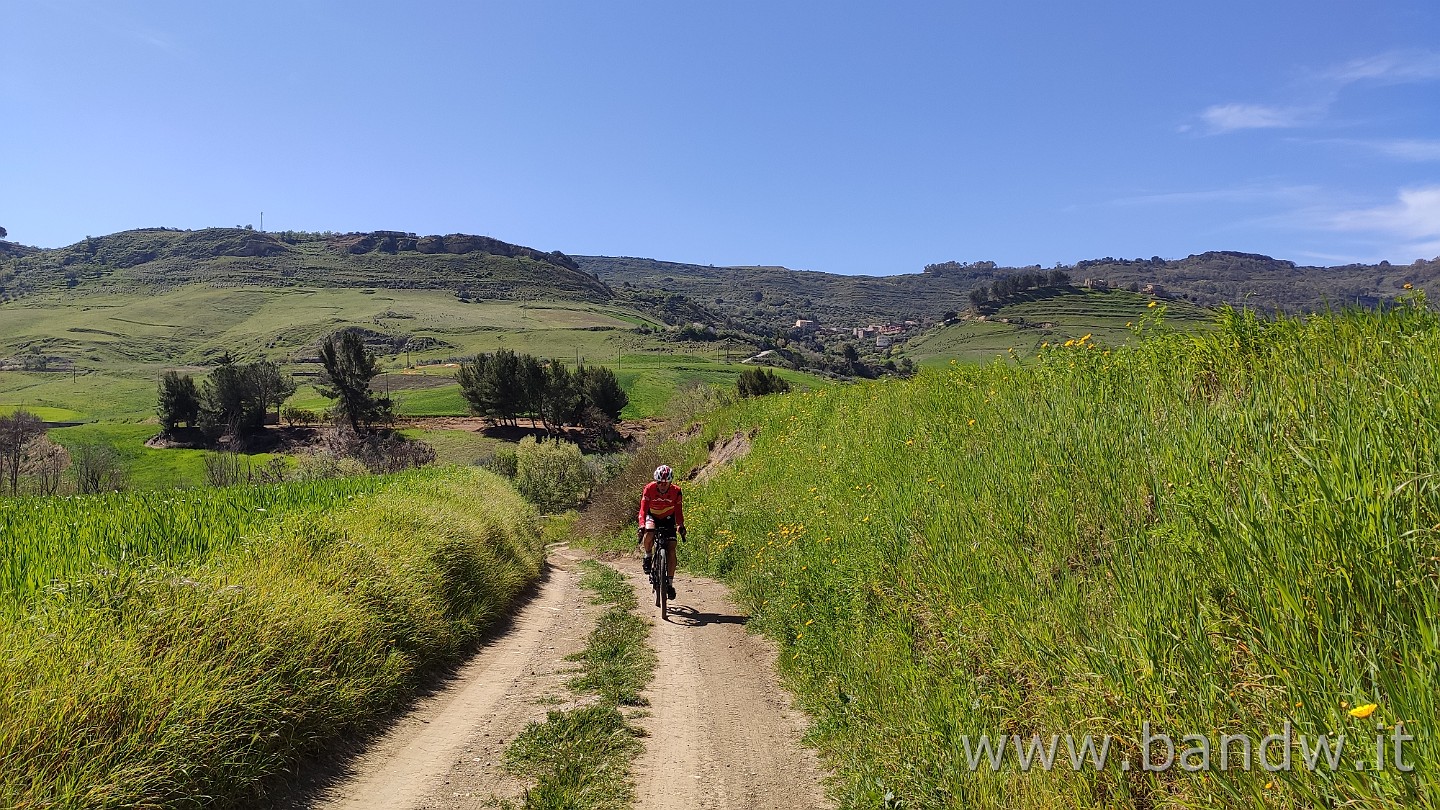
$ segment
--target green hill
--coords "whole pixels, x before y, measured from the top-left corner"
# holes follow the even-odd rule
[[[683,295],[758,334],[769,334],[802,318],[826,324],[847,326],[907,319],[939,319],[946,311],[963,309],[976,279],[968,274],[935,274],[883,276],[850,276],[773,267],[715,267],[621,257],[575,256],[577,264],[621,293],[632,290]]]
[[[1,296],[12,299],[47,290],[123,292],[169,290],[189,284],[272,286],[371,287],[450,290],[467,298],[518,300],[559,299],[605,302],[614,296],[604,283],[581,271],[569,257],[473,235],[424,236],[390,231],[344,234],[267,233],[231,227],[199,230],[143,229],[90,238],[64,248],[37,251],[10,259],[0,280]]]
[[[929,264],[922,273],[881,276],[850,276],[773,267],[716,267],[625,257],[574,256],[578,265],[619,291],[640,289],[687,296],[761,335],[790,326],[798,319],[811,319],[823,324],[850,327],[876,322],[939,320],[946,312],[968,309],[970,292],[1006,276],[1041,271],[1041,267],[1003,267],[991,262]],[[1354,305],[1373,308],[1393,300],[1408,283],[1416,287],[1440,287],[1440,259],[1405,265],[1306,266],[1255,254],[1215,251],[1175,260],[1103,258],[1056,266],[1079,284],[1090,278],[1114,288],[1140,289],[1155,284],[1163,296],[1203,307],[1224,302],[1263,309],[1299,312]]]
[[[1153,319],[1162,305],[1165,321],[1171,327],[1188,330],[1209,328],[1215,319],[1213,311],[1182,301],[1160,301],[1152,308],[1153,298],[1126,291],[1096,291],[1067,287],[1033,291],[1018,296],[983,319],[970,318],[938,328],[905,343],[905,354],[921,366],[943,365],[950,361],[985,362],[1014,353],[1021,356],[1032,355],[1046,344],[1056,345],[1090,335],[1095,342],[1114,347],[1133,338],[1132,329],[1148,317]]]
[[[31,247],[8,241],[0,240],[0,259],[10,259],[19,258],[39,252],[40,249]]]

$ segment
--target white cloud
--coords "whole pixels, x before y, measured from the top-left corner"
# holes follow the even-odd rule
[[[1287,108],[1253,104],[1232,103],[1212,106],[1206,109],[1201,116],[1212,133],[1219,134],[1246,129],[1295,127],[1307,122],[1309,116],[1306,111],[1298,108]]]
[[[1440,237],[1440,185],[1400,190],[1398,202],[1391,205],[1340,212],[1333,217],[1332,223],[1337,229],[1355,231],[1380,231],[1411,238]]]
[[[1394,159],[1411,162],[1427,162],[1440,161],[1440,139],[1425,139],[1421,138],[1405,139],[1319,139],[1293,138],[1294,142],[1314,144],[1332,144],[1367,150]]]
[[[1107,204],[1120,206],[1133,205],[1228,203],[1247,203],[1272,201],[1296,203],[1312,198],[1319,190],[1315,185],[1282,185],[1257,183],[1214,189],[1152,193],[1112,199]]]
[[[1396,204],[1349,210],[1332,214],[1328,219],[1328,226],[1336,230],[1366,234],[1391,245],[1384,253],[1396,256],[1433,256],[1440,252],[1440,185],[1429,186],[1400,190]]]
[[[1207,126],[1209,134],[1222,134],[1249,129],[1297,127],[1318,122],[1325,118],[1342,89],[1355,83],[1398,84],[1440,81],[1440,52],[1411,50],[1395,51],[1353,60],[1329,69],[1311,74],[1301,88],[1302,97],[1309,97],[1311,103],[1296,105],[1278,105],[1235,103],[1212,105],[1201,113],[1200,118]],[[1413,153],[1416,142],[1396,142],[1396,149]],[[1417,159],[1398,155],[1404,159]]]
[[[1440,161],[1440,140],[1408,139],[1368,142],[1367,145],[1388,156],[1404,160],[1417,162]]]
[[[1387,83],[1399,83],[1422,82],[1440,79],[1440,53],[1421,51],[1396,51],[1389,53],[1353,60],[1320,74],[1322,78],[1344,84],[1361,81],[1375,81]]]

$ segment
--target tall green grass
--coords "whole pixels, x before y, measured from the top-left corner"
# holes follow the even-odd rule
[[[1087,340],[1045,350],[1032,362],[930,371],[909,382],[891,381],[748,401],[717,413],[680,464],[698,463],[709,439],[758,426],[753,451],[713,482],[686,493],[691,536],[681,561],[731,580],[762,629],[782,642],[782,668],[817,721],[811,738],[837,773],[842,807],[1433,807],[1440,804],[1440,480],[1440,320],[1419,299],[1396,310],[1270,320],[1226,310],[1214,332],[1179,336],[1147,323],[1135,345],[1110,350]],[[1270,734],[1291,723],[1295,736],[1346,733],[1354,747],[1338,771],[1143,772],[1137,742],[1143,722],[1170,735]],[[1096,770],[968,770],[963,736],[1115,734],[1111,767]],[[1353,770],[1351,759],[1374,760],[1373,738],[1398,724],[1417,738],[1404,749],[1414,772]],[[1380,707],[1363,721],[1346,710],[1370,702]]]
[[[301,757],[363,730],[407,699],[425,672],[465,651],[539,573],[543,556],[535,512],[499,477],[482,470],[427,469],[385,478],[162,496],[120,496],[7,502],[10,528],[46,539],[22,542],[31,559],[20,575],[10,572],[0,624],[0,803],[5,808],[255,807]]]
[[[64,497],[0,498],[0,602],[13,604],[48,586],[62,587],[72,578],[121,567],[183,564],[228,547],[263,526],[300,514],[315,515],[385,487],[385,481],[375,478],[355,478],[254,487],[240,486],[217,490],[185,490]]]

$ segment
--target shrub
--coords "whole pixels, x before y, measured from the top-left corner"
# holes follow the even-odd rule
[[[297,425],[308,426],[321,421],[321,416],[312,410],[300,408],[295,406],[287,406],[282,411],[282,417],[287,424],[292,427]]]
[[[517,455],[516,448],[512,445],[503,445],[497,449],[492,456],[481,465],[492,471],[513,479],[517,473]]]
[[[538,441],[532,436],[527,436],[516,448],[516,487],[525,498],[545,512],[558,512],[573,506],[592,486],[592,478],[578,446],[564,440]]]
[[[77,492],[84,494],[121,490],[124,486],[124,472],[121,459],[117,450],[108,444],[96,443],[87,443],[74,445],[70,450],[72,464],[70,469],[73,476]]]
[[[737,388],[741,397],[750,397],[761,396],[774,393],[782,393],[790,391],[790,384],[771,370],[763,368],[754,368],[743,371],[737,381]]]
[[[227,452],[206,453],[203,457],[206,481],[210,486],[221,487],[232,486],[240,483],[247,478],[248,466],[238,453]]]
[[[293,480],[306,481],[362,476],[369,474],[368,470],[359,460],[336,455],[332,453],[321,451],[296,456],[296,463],[290,475]]]

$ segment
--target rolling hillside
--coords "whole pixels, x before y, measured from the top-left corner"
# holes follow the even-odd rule
[[[233,227],[198,230],[143,229],[90,238],[64,248],[37,251],[10,259],[8,269],[0,269],[0,297],[11,299],[49,290],[124,292],[169,290],[189,284],[272,286],[375,287],[449,290],[467,298],[531,300],[549,298],[603,302],[612,299],[612,291],[565,256],[473,235],[423,236],[390,231],[346,234],[268,233]]]
[[[906,343],[906,355],[921,366],[939,366],[954,360],[962,362],[985,362],[1014,353],[1022,357],[1033,355],[1046,344],[1056,345],[1090,335],[1094,342],[1112,347],[1129,342],[1134,336],[1133,330],[1147,317],[1153,319],[1162,311],[1167,326],[1187,330],[1208,329],[1214,320],[1214,312],[1183,301],[1166,301],[1151,308],[1152,298],[1127,291],[1095,291],[1076,288],[1060,288],[1024,293],[983,320],[969,318],[931,331]]]
[[[1002,267],[990,262],[931,264],[921,273],[880,276],[849,276],[774,267],[715,267],[624,257],[574,256],[578,265],[619,291],[635,288],[686,296],[763,335],[803,317],[828,325],[855,326],[870,322],[939,319],[945,312],[967,309],[969,292],[1003,277],[1041,270],[1040,266]],[[1175,260],[1102,258],[1058,266],[1078,284],[1087,279],[1101,279],[1111,287],[1140,289],[1154,283],[1166,296],[1205,307],[1221,303],[1298,312],[1353,305],[1372,307],[1394,300],[1408,282],[1416,287],[1434,287],[1440,280],[1440,260],[1418,261],[1410,265],[1357,265],[1314,267],[1254,254],[1214,251]]]

